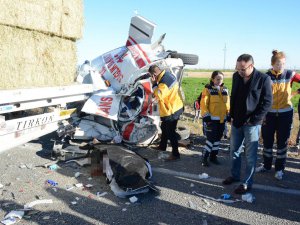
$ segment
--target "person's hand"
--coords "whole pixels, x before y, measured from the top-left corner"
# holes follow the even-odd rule
[[[151,75],[151,80],[152,84],[155,84],[156,82],[156,77],[153,75]]]

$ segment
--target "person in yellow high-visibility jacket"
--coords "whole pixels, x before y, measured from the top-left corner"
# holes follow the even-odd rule
[[[184,105],[182,100],[179,94],[179,86],[177,81],[176,76],[165,70],[161,70],[157,65],[151,65],[148,71],[151,75],[153,84],[154,94],[158,101],[160,117],[162,122],[161,123],[161,128],[162,132],[160,145],[156,148],[159,150],[166,151],[168,138],[170,140],[172,147],[172,154],[165,161],[172,161],[180,159],[180,155],[178,149],[178,142],[176,132],[176,127],[180,116],[183,112]]]
[[[202,164],[204,166],[209,166],[208,157],[212,163],[216,164],[220,164],[217,158],[218,151],[221,138],[222,138],[225,127],[225,123],[228,118],[230,103],[229,96],[229,92],[227,88],[223,84],[224,73],[218,71],[214,71],[211,76],[210,83],[206,85],[202,93],[201,104],[201,115],[203,120],[206,124],[206,136],[207,138],[205,148],[203,153]]]
[[[284,53],[274,50],[272,54],[271,62],[272,68],[265,73],[270,77],[272,82],[273,102],[272,107],[267,114],[262,125],[262,136],[264,145],[263,156],[263,165],[256,168],[256,172],[270,171],[272,167],[273,157],[273,146],[276,132],[276,138],[277,148],[275,164],[275,178],[279,180],[283,179],[283,172],[284,172],[287,154],[287,146],[291,131],[293,120],[293,106],[291,101],[292,95],[292,82],[300,82],[300,74],[298,74],[294,71],[286,69],[285,68],[286,57]]]

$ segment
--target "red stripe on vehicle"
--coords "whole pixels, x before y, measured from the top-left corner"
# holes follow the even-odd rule
[[[135,43],[135,46],[136,44],[139,49],[143,54],[149,64],[151,63],[151,62],[147,55],[142,49],[138,43],[130,36],[128,37],[132,40],[131,41]]]
[[[125,140],[129,140],[130,138],[130,136],[132,132],[134,127],[134,123],[133,122],[129,124],[128,124],[125,129],[123,133],[123,137]]]

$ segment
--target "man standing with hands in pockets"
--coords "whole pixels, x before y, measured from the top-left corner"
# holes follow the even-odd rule
[[[224,186],[240,181],[241,159],[241,150],[243,145],[245,146],[246,166],[246,170],[245,177],[242,184],[237,187],[234,192],[237,194],[244,194],[250,190],[251,190],[253,182],[253,176],[255,172],[257,157],[259,135],[262,123],[265,116],[270,109],[272,104],[272,90],[270,77],[262,73],[255,69],[253,57],[248,54],[244,54],[238,57],[236,65],[236,71],[233,75],[232,82],[232,92],[230,101],[231,131],[231,141],[230,145],[232,161],[231,175],[223,181]]]

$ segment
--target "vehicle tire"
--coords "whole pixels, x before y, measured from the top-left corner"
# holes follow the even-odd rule
[[[171,52],[170,54],[171,58],[178,58],[182,59],[183,63],[186,65],[194,65],[198,64],[198,55],[191,54],[179,53],[175,52]]]
[[[177,139],[180,140],[184,140],[189,138],[190,134],[190,130],[188,128],[179,126],[179,128],[178,126],[176,131],[177,135]]]

